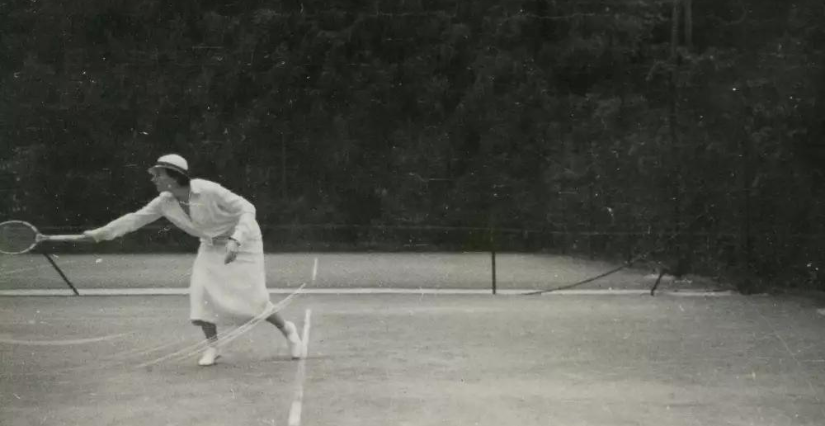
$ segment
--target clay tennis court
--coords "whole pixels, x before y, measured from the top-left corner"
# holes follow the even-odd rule
[[[825,320],[813,299],[787,296],[743,296],[692,283],[668,283],[656,297],[647,296],[648,270],[629,270],[571,291],[534,296],[519,295],[519,290],[552,287],[600,273],[611,264],[551,256],[501,255],[497,261],[498,286],[508,294],[490,295],[489,254],[271,254],[268,263],[273,301],[281,300],[307,280],[314,257],[320,258],[318,278],[282,310],[308,336],[306,360],[290,361],[284,343],[271,327],[257,326],[231,342],[216,367],[196,367],[197,355],[152,363],[172,352],[200,342],[200,331],[187,323],[187,297],[174,294],[149,295],[151,289],[184,290],[191,256],[61,256],[58,261],[80,290],[144,289],[147,295],[11,296],[9,290],[66,290],[57,273],[36,256],[0,257],[0,285],[7,296],[0,297],[0,423],[11,425],[344,425],[820,425],[825,423],[825,345],[821,336]]]

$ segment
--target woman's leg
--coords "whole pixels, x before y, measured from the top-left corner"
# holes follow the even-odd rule
[[[265,320],[278,328],[287,340],[289,346],[290,354],[293,359],[300,359],[303,355],[303,346],[296,327],[292,322],[286,321],[277,313],[273,313]]]
[[[284,333],[286,325],[286,321],[277,313],[273,313],[273,314],[269,316],[266,320],[268,322],[274,325],[280,330]]]
[[[192,323],[198,326],[200,326],[207,340],[207,347],[198,363],[200,366],[208,366],[213,365],[220,356],[217,349],[217,326],[213,323],[197,320]]]
[[[195,321],[195,324],[200,326],[207,340],[210,345],[215,345],[217,341],[217,328],[215,324],[209,322],[203,321]]]

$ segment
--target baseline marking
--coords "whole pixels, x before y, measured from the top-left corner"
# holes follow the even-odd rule
[[[352,295],[363,294],[370,295],[393,294],[429,295],[491,295],[489,289],[480,290],[468,289],[436,289],[394,288],[310,288],[302,291],[303,294],[333,295]],[[83,289],[83,297],[94,296],[151,296],[174,295],[188,295],[188,288],[136,288],[130,289],[99,288],[95,289]],[[595,290],[562,290],[543,293],[541,297],[572,295],[608,295],[649,296],[649,289],[621,290],[593,289]],[[0,290],[0,297],[65,296],[75,296],[69,289],[19,289],[17,290]],[[658,291],[656,296],[711,297],[731,296],[739,294],[732,291],[715,291],[686,290],[682,291]],[[496,292],[500,295],[522,295],[535,289],[507,289]],[[269,294],[291,294],[295,289],[288,288],[268,289]]]

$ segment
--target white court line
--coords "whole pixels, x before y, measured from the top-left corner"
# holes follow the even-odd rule
[[[306,359],[308,355],[309,333],[310,327],[311,309],[305,310],[305,316],[302,337],[302,356],[299,362],[295,385],[296,387],[295,397],[291,405],[288,418],[288,426],[300,426],[301,421],[302,405],[304,393],[304,384],[306,372]]]
[[[310,288],[302,290],[302,294],[332,295],[381,295],[385,294],[434,295],[491,295],[491,290],[461,289],[417,289],[395,288]],[[145,296],[188,295],[188,288],[144,288],[122,289],[88,289],[78,288],[82,296]],[[603,295],[620,296],[646,296],[651,297],[648,290],[643,289],[629,290],[617,290],[596,289],[592,290],[564,290],[542,293],[543,297],[556,295],[593,296]],[[0,290],[0,297],[7,297],[20,296],[26,297],[37,296],[73,296],[73,292],[68,289],[21,289],[17,290]],[[668,296],[695,297],[716,297],[738,295],[732,291],[712,291],[686,290],[684,291],[657,291],[655,297]],[[510,289],[508,290],[497,290],[498,295],[523,295],[536,289]],[[268,289],[270,294],[291,294],[295,289],[288,288]]]

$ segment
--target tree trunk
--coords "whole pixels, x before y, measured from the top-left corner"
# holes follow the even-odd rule
[[[674,62],[677,54],[677,49],[679,41],[679,24],[681,12],[680,6],[681,4],[681,0],[673,0],[672,9],[672,17],[671,40],[671,58]]]
[[[670,240],[677,248],[677,258],[681,255],[678,248],[681,247],[679,235],[681,228],[681,180],[682,176],[681,169],[681,162],[677,127],[678,107],[678,96],[677,79],[678,61],[679,27],[682,0],[673,0],[671,36],[671,72],[669,84],[670,100],[668,121],[671,145],[670,150],[671,156],[670,165],[673,171],[669,184],[673,215],[671,224],[673,233]]]
[[[692,0],[683,0],[684,18],[684,42],[685,46],[689,48],[692,47]]]

